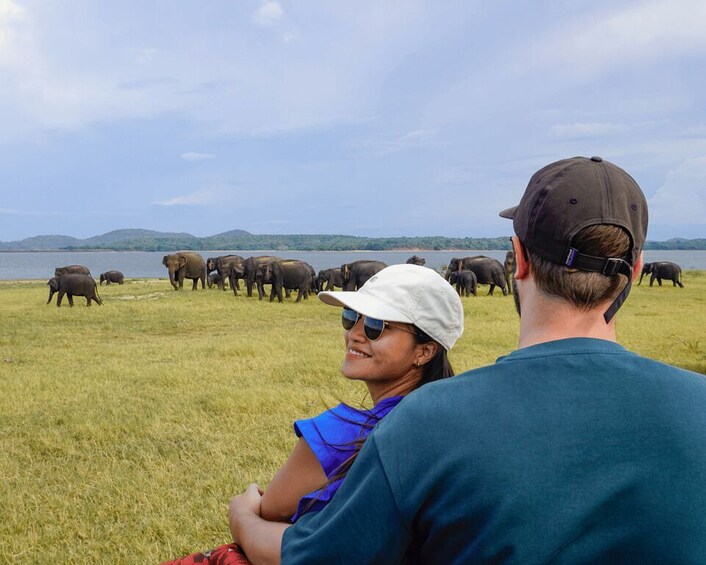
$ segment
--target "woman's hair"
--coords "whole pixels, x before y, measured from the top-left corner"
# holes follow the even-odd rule
[[[413,389],[414,390],[428,383],[451,377],[455,374],[448,358],[447,350],[437,342],[437,351],[433,358],[422,366],[422,376]],[[341,464],[325,485],[319,490],[323,490],[327,485],[345,477],[356,458],[365,441],[365,437],[344,445],[335,445],[336,448],[345,448],[354,447],[354,451],[352,455]],[[434,341],[431,337],[414,325],[416,344],[422,344]],[[378,423],[381,418],[376,415],[373,411],[369,412],[370,417],[368,421],[361,426],[372,429]],[[316,499],[312,499],[309,503],[313,504]]]
[[[422,367],[422,377],[414,388],[419,388],[425,384],[450,377],[454,375],[454,371],[449,361],[447,351],[444,347],[437,343],[437,351],[434,357]],[[415,339],[418,344],[428,343],[434,341],[430,336],[414,325],[415,335]]]

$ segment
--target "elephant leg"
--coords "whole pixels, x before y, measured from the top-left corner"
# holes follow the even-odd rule
[[[493,295],[494,287],[495,289],[495,284],[491,283],[489,289],[488,295],[492,296]]]
[[[67,296],[70,307],[73,307],[73,296],[72,294],[67,292]]]
[[[61,305],[62,300],[65,293],[64,291],[60,290],[58,292],[57,303],[57,307],[60,307]]]
[[[684,288],[684,286],[682,282],[680,281],[682,280],[676,280],[677,284],[680,288]]]
[[[196,291],[198,288],[198,283],[199,279],[197,278],[193,279],[192,280],[192,291]]]
[[[662,279],[659,277],[657,277],[657,281],[659,286],[661,287],[662,285]]]
[[[91,300],[90,296],[86,296],[87,306],[88,307],[92,306],[91,305]]]

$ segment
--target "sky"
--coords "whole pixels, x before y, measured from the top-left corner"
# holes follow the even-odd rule
[[[649,240],[706,237],[706,3],[702,0],[538,0],[534,2],[457,0],[322,0],[92,1],[0,0],[0,242],[53,234],[85,238],[118,229],[139,228],[208,236],[239,228],[257,234],[340,234],[379,237],[402,236],[509,237],[512,223],[498,217],[498,211],[517,204],[532,173],[552,161],[578,155],[598,155],[626,169],[642,187],[650,207]]]

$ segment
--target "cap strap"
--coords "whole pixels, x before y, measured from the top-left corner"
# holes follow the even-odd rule
[[[598,272],[608,276],[613,276],[619,273],[625,274],[626,276],[630,277],[632,270],[631,264],[622,258],[609,258],[597,257],[580,253],[576,248],[570,248],[564,262],[566,266],[585,271]]]
[[[569,248],[564,265],[584,271],[599,272],[607,276],[614,276],[620,273],[624,274],[627,278],[627,283],[608,309],[604,314],[604,318],[607,324],[612,319],[617,311],[625,301],[631,289],[632,271],[632,267],[629,262],[622,258],[605,258],[592,256],[580,253],[576,248]]]
[[[631,288],[631,279],[632,278],[628,277],[628,281],[626,285],[610,306],[604,314],[604,319],[607,324],[614,316],[617,311],[622,305],[626,300]]]

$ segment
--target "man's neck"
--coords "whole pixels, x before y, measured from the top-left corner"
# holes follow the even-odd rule
[[[534,284],[523,284],[522,301],[522,313],[520,323],[519,348],[562,339],[582,337],[600,339],[617,342],[614,320],[607,324],[602,316],[608,305],[602,305],[587,311],[578,309],[561,300],[552,298],[539,292]]]

